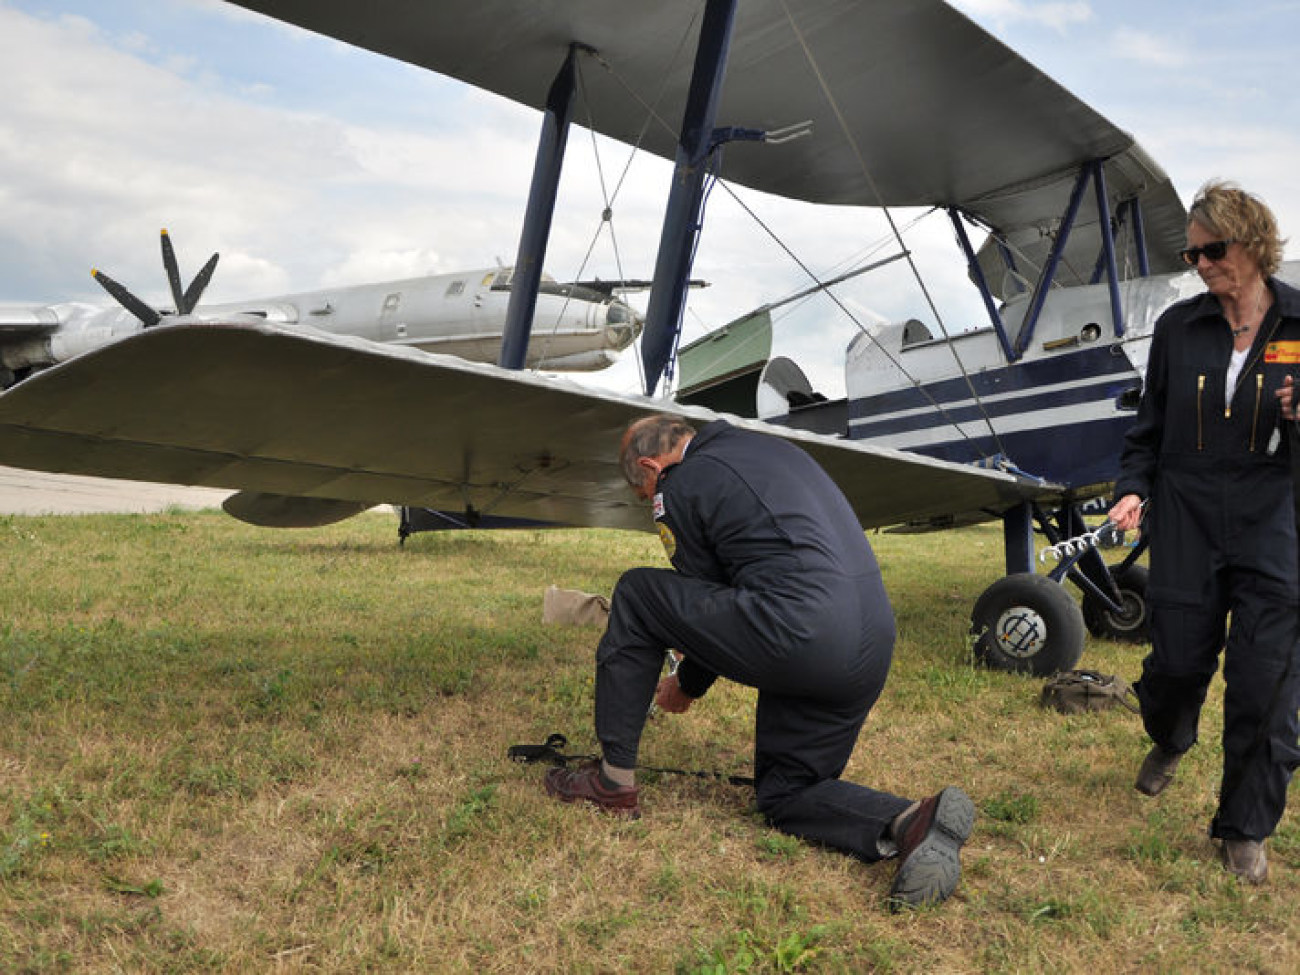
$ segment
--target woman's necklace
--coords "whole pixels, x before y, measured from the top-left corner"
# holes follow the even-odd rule
[[[1264,298],[1267,291],[1267,287],[1263,287],[1260,292],[1252,318],[1255,320],[1239,326],[1232,326],[1230,323],[1230,330],[1234,338],[1239,337],[1249,332],[1262,322]]]

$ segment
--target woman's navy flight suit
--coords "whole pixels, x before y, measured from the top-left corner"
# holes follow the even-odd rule
[[[1217,298],[1207,294],[1175,304],[1156,322],[1138,420],[1127,436],[1114,496],[1132,494],[1151,499],[1142,528],[1151,540],[1147,597],[1151,608],[1152,648],[1136,686],[1146,730],[1157,746],[1176,755],[1186,751],[1197,741],[1198,717],[1222,647],[1224,651],[1224,762],[1219,807],[1209,830],[1214,838],[1262,840],[1272,834],[1284,810],[1288,783],[1300,757],[1297,747],[1297,641],[1298,575],[1295,496],[1287,437],[1274,394],[1288,374],[1300,375],[1300,292],[1270,278],[1275,300],[1248,355],[1229,406],[1223,392],[1233,342]]]
[[[895,635],[893,616],[873,552],[846,499],[822,469],[798,446],[715,421],[702,428],[689,444],[683,460],[662,472],[654,500],[654,517],[675,570],[642,568],[626,571],[614,591],[608,628],[597,649],[596,729],[606,760],[613,766],[632,767],[667,647],[686,655],[677,673],[683,692],[699,698],[718,675],[758,689],[755,741],[755,774],[758,808],[777,829],[874,861],[894,852],[886,837],[890,823],[911,801],[840,780],[861,728],[887,677]]]

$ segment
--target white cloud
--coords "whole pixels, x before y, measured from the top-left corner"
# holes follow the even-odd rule
[[[1184,66],[1193,61],[1186,45],[1174,40],[1166,33],[1145,32],[1125,26],[1113,32],[1111,54],[1116,57],[1163,68],[1175,68]]]
[[[0,199],[8,219],[0,230],[0,298],[47,300],[98,295],[85,270],[98,264],[138,289],[164,291],[155,242],[158,227],[168,226],[188,267],[216,248],[224,254],[212,297],[248,296],[513,261],[539,122],[530,110],[402,65],[394,65],[213,0],[167,0],[138,28],[124,14],[96,23],[59,9],[98,10],[77,0],[58,0],[48,8],[0,0],[0,49],[11,84],[0,110]],[[1270,199],[1293,239],[1300,238],[1300,205],[1290,187],[1297,137],[1259,106],[1282,112],[1295,78],[1293,60],[1272,60],[1267,89],[1256,75],[1236,74],[1189,99],[1203,58],[1233,55],[1223,34],[1192,21],[1181,23],[1179,43],[1162,40],[1160,15],[1140,6],[1108,3],[966,0],[959,6],[1056,77],[1059,70],[1105,115],[1115,111],[1187,194],[1211,174],[1231,175]],[[574,130],[546,263],[555,276],[651,276],[671,167],[662,160],[638,155],[605,225],[603,187],[618,183],[631,150]],[[717,190],[711,200],[694,272],[714,285],[691,294],[685,339],[808,285],[809,279],[727,194]],[[876,211],[819,208],[748,194],[743,197],[817,275],[828,276],[888,233]],[[984,316],[941,215],[907,235],[949,327],[958,330]],[[847,300],[890,319],[930,316],[918,287],[901,264],[843,287]],[[778,340],[841,348],[856,327],[827,305],[809,306],[780,327]]]
[[[1003,25],[1029,23],[1047,27],[1064,34],[1071,26],[1090,22],[1094,16],[1091,4],[1082,0],[1062,0],[1058,2],[1034,2],[1030,0],[954,0],[953,5],[975,18]]]

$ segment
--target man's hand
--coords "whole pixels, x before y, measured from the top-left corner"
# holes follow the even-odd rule
[[[1294,379],[1289,375],[1284,378],[1282,387],[1275,391],[1275,395],[1279,401],[1281,415],[1286,419],[1294,421],[1296,417],[1296,399],[1294,393]]]
[[[695,699],[684,693],[681,688],[675,673],[666,676],[660,680],[656,688],[655,703],[661,710],[673,713],[683,713],[687,711]]]

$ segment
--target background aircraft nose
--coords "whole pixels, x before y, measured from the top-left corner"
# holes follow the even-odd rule
[[[610,347],[617,350],[622,350],[632,343],[640,332],[645,321],[635,309],[621,301],[614,299],[609,302],[606,308],[606,337]]]

